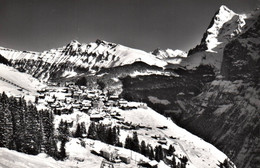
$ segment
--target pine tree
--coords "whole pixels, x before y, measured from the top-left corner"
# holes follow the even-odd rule
[[[158,146],[156,146],[155,149],[155,160],[159,162],[161,160],[163,160],[163,155],[162,146],[160,145]]]
[[[138,137],[137,132],[133,132],[133,142],[132,140],[133,145],[133,149],[131,149],[137,152],[141,151],[140,150]]]
[[[25,142],[23,146],[22,151],[29,154],[33,154],[35,155],[39,153],[40,151],[40,145],[42,137],[40,129],[39,115],[37,110],[36,107],[31,104],[30,103],[26,111],[25,112],[25,133],[24,140]]]
[[[88,133],[87,137],[92,139],[96,139],[97,137],[97,131],[96,124],[93,122],[92,121],[89,127],[88,132]]]
[[[108,136],[107,132],[108,132],[105,126],[101,123],[101,124],[98,125],[98,132],[97,130],[98,140],[99,140],[103,142],[106,142],[108,138],[106,137]]]
[[[150,160],[153,160],[155,156],[154,157],[154,152],[153,148],[149,143],[147,146],[148,152],[149,150],[148,155]]]
[[[113,145],[114,143],[114,136],[116,135],[113,135],[113,132],[111,127],[110,127],[108,128],[107,128],[106,132],[107,138],[106,142],[109,144]]]
[[[43,147],[45,152],[51,156],[54,157],[56,157],[57,152],[56,141],[54,134],[54,129],[53,120],[54,118],[52,113],[46,110],[45,111],[41,110],[40,113],[42,120],[42,135],[43,133],[42,147]]]
[[[83,138],[83,135],[86,135],[86,131],[85,122],[82,122],[81,125],[81,134]]]
[[[171,165],[172,168],[176,168],[177,167],[176,163],[176,159],[174,155],[172,158]]]
[[[118,146],[120,144],[119,139],[119,131],[118,127],[114,126],[113,128],[112,126],[112,139],[113,145],[114,145]]]
[[[66,140],[68,140],[69,134],[68,125],[67,121],[62,122],[64,121],[62,120],[61,119],[58,129],[59,134],[58,139],[61,141],[65,139]]]
[[[7,147],[7,148],[30,154],[38,154],[43,149],[55,149],[51,153],[55,153],[56,143],[54,139],[53,129],[53,114],[50,115],[47,122],[44,119],[41,113],[38,112],[35,106],[31,103],[27,104],[23,98],[19,98],[19,101],[13,97],[8,98],[5,93],[0,94],[0,146]],[[49,115],[50,113],[45,112]],[[49,145],[49,147],[45,146]]]
[[[142,155],[147,156],[147,149],[146,145],[144,141],[141,142],[141,148],[140,146],[141,150],[140,148],[141,152],[140,150],[141,154],[144,154]]]
[[[80,124],[78,122],[77,126],[74,137],[77,138],[82,137],[81,128]]]
[[[187,165],[188,160],[186,156],[182,156],[184,157],[180,158],[181,162],[181,168],[186,168],[186,163]]]
[[[131,149],[132,147],[131,146],[132,142],[132,138],[130,137],[128,136],[130,135],[128,135],[125,140],[125,146],[123,146],[127,149]]]
[[[65,146],[67,141],[66,139],[62,139],[60,149],[59,158],[60,160],[64,160],[67,156],[66,154],[66,150]]]
[[[170,144],[168,151],[167,152],[168,157],[169,156],[173,155],[174,151],[175,153],[175,148],[171,145]]]
[[[63,122],[63,120],[61,120],[61,121],[58,128],[59,136],[60,137],[58,137],[61,142],[60,150],[59,155],[59,157],[57,157],[61,160],[64,160],[66,157],[66,151],[65,146],[69,139],[68,140],[69,134],[69,133],[67,121]]]
[[[222,164],[221,162],[220,165],[217,165],[221,168],[232,168],[233,167],[229,160],[227,159],[225,159]]]

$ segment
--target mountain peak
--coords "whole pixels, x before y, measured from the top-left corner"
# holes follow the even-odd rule
[[[72,40],[69,44],[69,45],[74,46],[75,45],[79,45],[80,43],[76,40]]]
[[[221,13],[225,11],[226,12],[233,13],[231,12],[235,13],[233,11],[226,6],[225,5],[221,5],[219,9],[219,13]]]

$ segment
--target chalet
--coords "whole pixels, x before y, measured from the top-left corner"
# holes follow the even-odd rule
[[[39,97],[39,99],[44,99],[45,97],[45,95],[44,94],[40,94]]]
[[[55,82],[47,82],[47,85],[50,86],[58,86],[59,84]]]
[[[90,93],[88,93],[87,96],[89,99],[92,99],[96,97],[96,94]]]
[[[107,149],[108,148],[104,148],[100,150],[100,154],[106,159],[109,161],[114,161],[118,158],[118,154],[116,150],[113,150],[109,148]]]
[[[78,101],[81,97],[80,94],[76,93],[74,93],[73,96],[74,99],[78,99]]]
[[[92,102],[89,100],[83,100],[82,103],[83,106],[87,107],[91,107],[92,106]]]
[[[131,162],[131,158],[128,156],[122,154],[121,153],[119,157],[121,161],[127,164],[130,164]]]
[[[161,139],[157,141],[158,143],[163,145],[167,145],[167,140],[161,140]]]
[[[170,136],[169,138],[173,139],[177,139],[177,137]]]
[[[88,112],[89,108],[90,107],[84,106],[80,109],[80,110],[84,112]]]
[[[161,136],[153,135],[150,137],[154,139],[159,139],[160,137]]]
[[[81,91],[82,90],[86,90],[88,88],[85,86],[80,86]]]
[[[52,98],[48,98],[50,99],[47,99],[47,103],[50,104],[54,103],[55,101],[56,100]]]
[[[91,114],[90,116],[90,120],[93,121],[97,122],[104,119],[104,117],[100,114]]]
[[[114,112],[116,111],[110,113],[111,116],[116,116],[118,112]]]
[[[180,92],[176,95],[179,96],[184,96],[186,94],[182,92]]]
[[[42,90],[37,90],[38,93],[44,93],[48,91],[45,89],[40,89]]]
[[[18,102],[22,97],[21,95],[16,95],[15,98]]]
[[[82,90],[77,90],[75,93],[80,95],[84,92]]]
[[[124,117],[120,116],[115,115],[117,116],[112,116],[113,118],[119,120],[120,121],[124,121]]]
[[[126,100],[120,99],[118,102],[120,107],[127,107],[128,103]]]
[[[157,126],[157,128],[164,130],[168,128],[167,126]]]
[[[113,95],[109,96],[109,99],[114,100],[118,100],[119,98],[119,96],[117,95]]]
[[[140,103],[139,108],[147,109],[148,107],[146,106],[148,105],[144,103]]]
[[[76,84],[74,82],[65,82],[65,85],[66,87],[73,86]]]
[[[93,101],[92,103],[92,107],[96,109],[100,109],[104,107],[104,103],[101,101]]]
[[[82,99],[87,99],[88,98],[88,94],[86,93],[82,93],[81,95]]]
[[[64,97],[62,96],[58,96],[57,99],[57,101],[65,102],[65,98],[66,99],[64,95]]]
[[[72,103],[72,107],[78,109],[80,109],[80,107],[81,109],[80,104],[78,104],[74,103],[73,105]]]
[[[140,161],[138,164],[138,167],[141,168],[157,168],[158,166],[158,162],[155,160],[153,160],[149,162]]]
[[[105,104],[107,106],[112,106],[116,105],[116,102],[112,100],[108,100]]]

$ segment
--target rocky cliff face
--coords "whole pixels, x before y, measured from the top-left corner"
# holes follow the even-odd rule
[[[260,85],[259,81],[260,63],[260,17],[257,17],[254,23],[246,31],[230,42],[225,46],[223,54],[223,61],[221,67],[221,75],[215,80],[210,83],[204,88],[203,92],[189,101],[182,101],[185,108],[183,111],[184,115],[181,122],[183,126],[212,143],[225,152],[236,164],[240,168],[252,168],[259,167],[260,161],[260,112]]]

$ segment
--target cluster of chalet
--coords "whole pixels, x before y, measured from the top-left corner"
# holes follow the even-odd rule
[[[37,103],[53,109],[55,114],[58,115],[65,114],[69,114],[76,110],[89,114],[91,121],[97,121],[102,120],[107,117],[112,117],[118,120],[123,120],[123,118],[117,113],[110,110],[110,107],[118,107],[122,109],[126,109],[137,108],[137,107],[132,106],[125,100],[121,98],[117,95],[112,95],[107,92],[97,89],[91,89],[91,90],[84,86],[78,86],[71,82],[66,82],[64,86],[55,86],[55,84],[44,89],[38,91],[39,95],[36,99]]]

